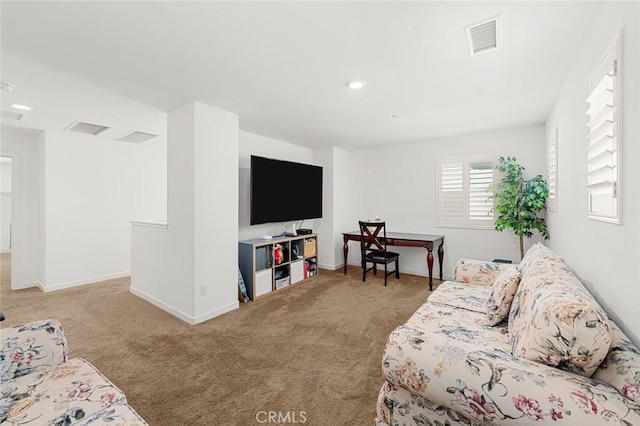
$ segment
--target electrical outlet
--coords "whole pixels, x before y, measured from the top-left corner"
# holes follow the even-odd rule
[[[207,286],[203,284],[203,285],[200,286],[201,294],[202,296],[207,295]]]

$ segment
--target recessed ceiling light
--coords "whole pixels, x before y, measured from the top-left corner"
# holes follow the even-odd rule
[[[10,106],[16,109],[28,111],[31,110],[31,107],[25,105],[19,104],[10,104]]]
[[[362,80],[353,80],[346,83],[347,87],[354,90],[362,89],[366,84],[366,81]]]

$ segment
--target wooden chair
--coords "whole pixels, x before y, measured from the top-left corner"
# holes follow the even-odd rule
[[[377,264],[384,264],[384,285],[387,286],[387,277],[395,272],[396,279],[399,279],[399,254],[394,252],[387,251],[386,238],[386,227],[385,222],[379,221],[371,222],[359,221],[360,232],[361,236],[361,254],[363,274],[363,282],[366,282],[366,275],[368,271],[373,270],[374,275],[377,275]],[[395,271],[388,271],[387,265],[395,261]],[[367,263],[373,263],[371,267],[367,268]]]

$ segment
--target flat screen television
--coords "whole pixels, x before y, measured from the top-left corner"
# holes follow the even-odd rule
[[[296,221],[308,219],[322,218],[322,209],[323,169],[319,166],[305,164],[256,156],[251,156],[250,185],[250,225],[279,222]]]

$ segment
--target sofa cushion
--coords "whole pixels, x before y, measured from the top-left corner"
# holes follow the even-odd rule
[[[559,268],[563,268],[570,273],[570,271],[566,266],[563,259],[555,254],[551,249],[550,249],[539,242],[532,246],[526,253],[524,257],[517,266],[517,268],[520,272],[522,280],[526,279],[528,274],[534,274],[546,271],[548,267]]]
[[[485,313],[487,301],[490,294],[490,287],[471,284],[465,284],[449,281],[445,281],[439,285],[435,291],[428,297],[428,302],[435,303],[446,306],[456,307],[476,312]]]
[[[68,351],[66,337],[60,323],[56,320],[43,320],[24,325],[3,329],[0,344],[0,383],[4,383],[15,378],[37,371],[44,371],[52,368],[57,364],[65,362],[68,356]]]
[[[458,260],[456,263],[454,277],[454,281],[462,283],[470,283],[480,285],[491,286],[495,281],[497,277],[503,270],[516,268],[516,265],[501,263],[497,263],[463,258]]]
[[[518,270],[514,268],[505,270],[500,274],[492,286],[490,295],[486,305],[486,309],[489,325],[496,325],[508,317],[510,308],[520,281],[520,274]]]
[[[77,426],[142,426],[147,424],[129,405],[119,404],[115,404],[87,417],[80,422]]]
[[[640,404],[640,351],[633,345],[616,324],[610,321],[612,332],[612,345],[606,358],[596,371],[592,377],[597,380],[607,383],[615,387],[623,396],[637,404]]]
[[[509,331],[513,354],[534,361],[539,362],[589,377],[593,374],[607,354],[611,343],[611,333],[607,315],[565,264],[546,247],[537,245],[528,252],[520,266],[522,276],[509,315]]]
[[[3,384],[3,396],[14,399],[14,404],[8,411],[6,415],[6,422],[19,422],[26,424],[37,419],[38,424],[58,424],[71,425],[86,421],[87,417],[110,406],[120,404],[126,404],[125,395],[102,375],[96,368],[86,361],[81,359],[73,359],[50,370],[22,376]]]

